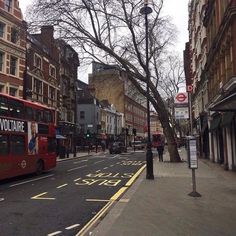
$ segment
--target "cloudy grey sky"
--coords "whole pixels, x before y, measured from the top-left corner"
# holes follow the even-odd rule
[[[173,24],[177,27],[178,32],[178,38],[176,43],[175,48],[182,58],[184,47],[185,49],[185,44],[188,40],[188,33],[187,29],[188,25],[188,4],[189,0],[164,0],[164,4],[163,13],[165,15],[169,15],[172,19]],[[19,0],[19,4],[23,14],[25,13],[27,6],[33,2],[33,0]]]

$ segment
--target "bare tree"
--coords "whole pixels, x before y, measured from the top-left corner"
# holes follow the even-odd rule
[[[41,25],[54,25],[59,35],[73,46],[80,50],[79,54],[84,56],[83,60],[95,60],[107,64],[116,64],[128,74],[129,78],[135,86],[143,95],[147,96],[146,85],[146,74],[148,70],[146,66],[145,51],[145,37],[144,16],[140,15],[140,10],[143,6],[143,0],[45,0],[35,0],[31,13],[31,20],[30,25],[32,29]],[[170,125],[169,115],[162,98],[157,88],[158,83],[163,68],[158,68],[158,60],[163,60],[164,56],[167,52],[168,45],[170,45],[175,37],[175,31],[167,18],[159,16],[163,5],[163,0],[158,1],[153,1],[152,5],[153,13],[149,15],[149,29],[148,36],[150,41],[149,46],[149,57],[151,78],[150,85],[150,101],[157,112],[161,121],[168,144],[168,148],[170,155],[170,161],[175,162],[181,161],[177,149],[174,132]]]

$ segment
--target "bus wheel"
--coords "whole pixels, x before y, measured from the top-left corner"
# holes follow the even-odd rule
[[[43,170],[43,163],[40,159],[37,163],[36,171],[36,175],[38,175],[42,174]]]

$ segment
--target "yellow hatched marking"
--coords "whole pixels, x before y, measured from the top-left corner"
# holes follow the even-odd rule
[[[40,197],[47,194],[49,192],[45,192],[40,194],[39,194],[33,197],[31,197],[31,199],[38,200],[54,200],[57,198],[48,198]]]

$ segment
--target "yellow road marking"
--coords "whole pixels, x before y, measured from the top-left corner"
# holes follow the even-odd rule
[[[140,168],[131,179],[127,182],[125,186],[129,187],[129,186],[133,185],[132,184],[135,180],[146,167],[146,164]]]
[[[124,193],[124,191],[126,191],[128,187],[123,187],[109,199],[112,201],[115,201],[119,198],[122,193]]]
[[[65,184],[58,186],[57,189],[59,189],[68,185],[69,184]]]
[[[46,192],[39,194],[33,197],[31,197],[31,199],[42,200],[54,200],[57,198],[42,198],[41,196],[45,195],[49,192]]]
[[[96,199],[86,199],[86,201],[93,202],[109,202],[110,200]]]
[[[114,202],[110,201],[94,216],[77,234],[75,235],[77,236],[81,236],[85,235],[86,231],[95,224],[95,223],[107,210],[113,203]]]

